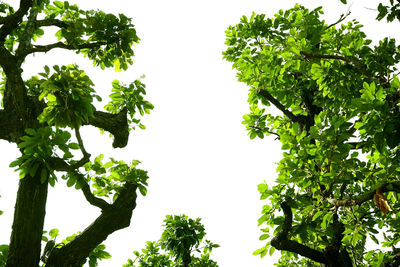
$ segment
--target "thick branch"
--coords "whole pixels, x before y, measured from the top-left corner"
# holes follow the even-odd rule
[[[95,196],[91,191],[89,185],[86,181],[81,181],[82,185],[82,191],[86,199],[90,204],[99,208],[104,211],[105,210],[110,208],[112,206],[104,200]]]
[[[38,10],[34,8],[30,10],[30,15],[29,13],[28,19],[23,32],[19,39],[19,44],[15,54],[17,59],[18,65],[19,67],[25,59],[26,54],[24,53],[27,48],[31,46],[31,42],[35,29],[35,24],[38,13]]]
[[[46,265],[48,267],[82,266],[85,260],[93,250],[97,246],[103,242],[109,235],[118,230],[129,226],[133,210],[136,206],[136,192],[137,186],[134,184],[126,183],[119,196],[109,209],[103,210],[100,216],[95,221],[73,240],[63,247],[54,249],[49,256]]]
[[[126,146],[128,141],[129,134],[129,130],[127,120],[127,109],[125,108],[117,114],[112,114],[104,112],[98,111],[94,111],[94,117],[89,118],[89,124],[96,127],[103,129],[113,134],[114,138],[113,147],[116,148],[121,148]]]
[[[285,217],[283,224],[282,229],[271,241],[272,246],[279,250],[284,250],[292,252],[308,258],[314,261],[321,263],[327,263],[323,253],[319,251],[299,243],[295,241],[293,241],[288,238],[288,234],[292,227],[292,217],[293,215],[290,207],[286,201],[281,203],[281,207],[284,213]]]
[[[105,130],[114,135],[113,148],[121,148],[127,146],[129,135],[129,129],[127,119],[127,109],[125,108],[119,114],[115,114],[99,111],[95,111],[93,117],[89,118],[89,122],[85,125],[91,125]],[[11,109],[12,110],[0,110],[0,139],[6,140],[10,142],[18,142],[20,137],[24,136],[24,129],[15,110]],[[61,163],[61,164],[54,167],[60,171],[70,171],[70,168]],[[73,165],[74,169],[83,165],[87,157],[83,157],[85,158]],[[39,110],[35,113],[40,114],[42,110]],[[38,107],[38,109],[43,109],[43,107]]]
[[[15,13],[3,18],[3,25],[0,29],[0,44],[4,43],[4,42],[6,38],[11,32],[13,30],[20,24],[24,15],[26,15],[30,7],[32,7],[33,1],[34,0],[20,0],[20,6],[18,10]]]
[[[42,20],[37,20],[36,23],[36,27],[57,26],[56,27],[62,28],[66,28],[70,25],[68,23],[61,20],[55,19],[46,19]]]
[[[375,193],[375,189],[372,190],[356,198],[352,199],[341,200],[332,198],[327,198],[326,200],[332,205],[337,207],[344,206],[352,206],[359,205],[363,204],[363,203],[373,199]],[[393,191],[400,193],[400,182],[393,182],[391,183],[387,183],[382,186],[381,187],[382,192],[386,192]]]
[[[85,43],[78,45],[71,45],[60,42],[51,44],[47,45],[35,45],[28,49],[27,48],[26,54],[29,54],[37,52],[47,52],[51,50],[56,48],[60,48],[70,50],[76,50],[92,48],[99,48],[102,46],[108,44],[105,42],[99,42]]]

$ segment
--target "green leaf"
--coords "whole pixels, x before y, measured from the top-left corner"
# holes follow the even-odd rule
[[[147,194],[147,190],[145,186],[139,184],[138,186],[140,193],[144,196],[148,195]]]
[[[44,67],[46,74],[49,74],[50,73],[50,69],[46,64]]]
[[[312,221],[314,221],[323,214],[324,214],[324,211],[319,211],[315,213],[312,219]]]
[[[35,130],[31,128],[27,128],[26,130],[25,128],[25,132],[30,135],[32,136],[36,135],[36,131]]]
[[[18,166],[23,162],[22,159],[18,158],[20,159],[15,160],[9,164],[9,167],[14,168],[12,167],[17,167]]]
[[[49,236],[53,239],[59,235],[59,229],[55,228],[53,230],[52,228],[49,232]]]
[[[53,4],[59,8],[62,9],[64,8],[63,2],[59,1],[54,1]]]
[[[269,254],[271,256],[272,256],[275,250],[275,247],[271,246],[270,245]]]
[[[80,149],[79,144],[75,143],[69,143],[68,146],[70,149]]]
[[[67,186],[70,187],[71,187],[75,184],[76,180],[76,177],[73,175],[71,175],[67,182]]]

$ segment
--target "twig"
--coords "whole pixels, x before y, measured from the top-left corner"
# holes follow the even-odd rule
[[[346,14],[341,14],[339,20],[334,23],[333,23],[328,26],[327,27],[328,30],[329,28],[334,26],[340,23],[344,20],[351,14],[350,7],[349,8]]]

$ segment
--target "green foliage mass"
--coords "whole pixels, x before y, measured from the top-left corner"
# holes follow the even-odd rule
[[[278,176],[274,182],[262,183],[258,187],[262,199],[267,201],[258,222],[264,232],[259,238],[268,242],[254,254],[264,256],[274,252],[276,246],[270,245],[279,239],[278,233],[286,233],[290,240],[321,253],[328,251],[334,240],[340,239],[339,248],[348,252],[354,264],[358,266],[377,266],[394,258],[397,250],[389,251],[385,248],[395,246],[400,240],[399,229],[399,206],[400,145],[399,79],[397,74],[400,57],[400,48],[393,39],[385,38],[373,47],[358,22],[353,20],[343,24],[336,23],[329,25],[321,19],[322,9],[309,10],[299,5],[287,11],[280,10],[272,19],[255,13],[249,18],[244,16],[238,25],[228,27],[224,59],[232,63],[239,80],[249,86],[250,113],[244,116],[244,122],[251,138],[273,135],[282,143],[283,154],[277,168]],[[309,259],[299,258],[300,250],[284,249],[278,266],[310,266]],[[378,187],[387,193],[388,202],[393,211],[384,215],[373,202],[374,192]],[[289,228],[282,211],[282,203],[287,203],[294,214]],[[345,228],[341,234],[334,233],[335,217]],[[383,248],[371,250],[365,245],[368,238]],[[280,115],[271,115],[271,104],[280,111]],[[385,231],[385,238],[380,238],[379,232]]]
[[[220,246],[208,240],[203,240],[206,234],[204,226],[201,222],[200,218],[194,220],[185,215],[167,215],[164,221],[164,230],[159,241],[155,242],[148,241],[145,248],[141,250],[141,253],[137,251],[133,252],[136,257],[135,261],[130,259],[123,267],[149,267],[153,266],[174,267],[184,266],[185,267],[218,267],[217,263],[209,258],[213,249]]]

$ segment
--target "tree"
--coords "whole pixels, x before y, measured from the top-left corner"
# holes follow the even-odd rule
[[[269,200],[264,206],[259,222],[263,232],[259,239],[268,241],[265,246],[255,251],[256,255],[272,254],[276,248],[282,252],[278,266],[379,266],[398,266],[400,261],[399,250],[396,245],[400,240],[399,230],[400,156],[400,84],[397,65],[400,60],[400,46],[396,45],[394,39],[385,38],[373,47],[362,31],[362,26],[354,20],[341,25],[344,15],[335,23],[328,25],[320,18],[321,8],[310,10],[297,5],[288,11],[280,10],[273,19],[266,19],[264,15],[253,14],[250,18],[242,17],[240,23],[227,29],[226,50],[223,58],[233,63],[239,81],[246,83],[249,87],[250,113],[243,117],[251,139],[271,135],[282,143],[283,156],[277,168],[278,176],[274,183],[262,183],[258,187],[262,200]],[[365,244],[369,239],[382,247],[379,249],[371,249]]]
[[[132,267],[136,266],[141,267],[159,266],[168,267],[178,266],[187,267],[191,266],[196,267],[216,267],[218,266],[216,262],[210,259],[210,254],[213,248],[219,247],[220,246],[207,240],[202,241],[206,234],[204,226],[201,222],[200,218],[194,220],[184,215],[167,215],[164,221],[164,226],[165,228],[159,241],[155,242],[148,241],[145,249],[142,249],[142,253],[135,251],[133,252],[136,257],[137,258],[133,261],[129,259],[127,264],[123,267]],[[195,256],[193,252],[200,253],[200,257]],[[134,265],[136,261],[140,265]]]
[[[27,80],[22,79],[23,64],[26,58],[33,54],[45,53],[57,48],[76,52],[93,61],[94,65],[103,68],[115,67],[116,71],[128,69],[134,55],[132,45],[139,41],[130,18],[120,14],[118,16],[100,11],[85,11],[66,2],[43,0],[21,0],[17,10],[5,2],[0,2],[0,65],[2,73],[2,81],[0,89],[2,98],[2,109],[0,109],[0,138],[17,144],[22,155],[9,166],[18,169],[20,180],[9,247],[0,246],[2,259],[7,258],[6,266],[39,266],[48,184],[52,186],[58,181],[57,173],[63,172],[62,178],[67,180],[67,185],[82,191],[87,201],[94,206],[101,209],[101,215],[80,234],[66,244],[49,244],[47,253],[43,258],[47,266],[81,266],[93,251],[102,247],[101,243],[108,235],[122,228],[129,226],[132,212],[136,205],[137,188],[145,195],[148,176],[146,171],[137,168],[138,160],[129,164],[115,159],[102,164],[103,154],[91,159],[91,155],[86,151],[80,133],[80,128],[86,125],[91,125],[108,132],[114,136],[113,147],[124,148],[128,141],[129,131],[137,126],[144,128],[137,116],[149,113],[153,106],[150,102],[144,100],[145,86],[139,79],[128,85],[113,81],[111,99],[105,106],[106,112],[96,110],[94,100],[102,101],[95,93],[94,84],[86,74],[76,65],[45,67],[43,71]],[[57,28],[56,41],[44,45],[35,43],[49,27]],[[109,203],[101,197],[112,197],[113,203]],[[76,158],[78,153],[71,150],[79,150],[82,154],[81,159]],[[71,135],[70,130],[75,136],[76,142],[70,141]],[[91,191],[90,184],[96,189]]]

